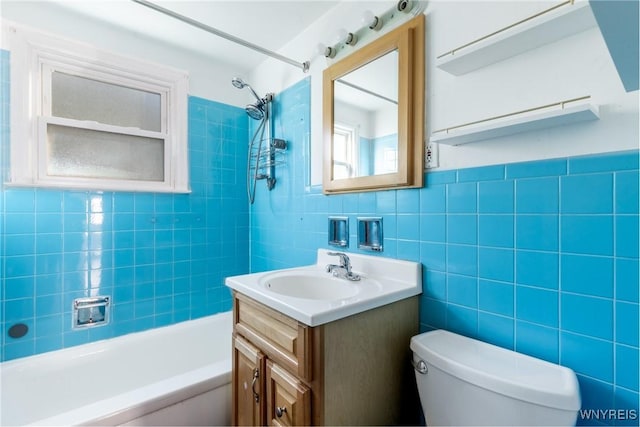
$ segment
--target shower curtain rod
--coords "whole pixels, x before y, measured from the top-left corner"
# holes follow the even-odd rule
[[[268,56],[302,69],[305,73],[309,70],[310,62],[306,61],[301,63],[264,48],[212,27],[195,20],[162,7],[146,0],[131,0],[134,2],[174,18],[225,39],[251,49]]]
[[[396,105],[399,103],[395,100],[382,95],[367,89],[355,84],[349,82],[342,79],[337,79],[334,81],[344,85],[365,93]]]

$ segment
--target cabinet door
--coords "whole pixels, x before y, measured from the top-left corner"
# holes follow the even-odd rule
[[[278,426],[311,425],[311,390],[297,379],[282,368],[268,359],[267,361],[267,420],[270,425]]]
[[[256,426],[265,424],[264,411],[265,403],[264,384],[264,367],[265,359],[262,353],[247,341],[234,334],[233,339],[232,401],[232,425]]]

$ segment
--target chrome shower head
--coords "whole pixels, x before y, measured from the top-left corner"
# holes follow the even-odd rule
[[[236,77],[232,79],[232,85],[237,88],[240,89],[244,88],[246,84],[244,82],[241,78],[237,77]]]
[[[265,117],[264,104],[261,102],[253,104],[248,104],[245,108],[245,110],[249,117],[250,117],[255,120],[261,120]]]
[[[262,100],[248,83],[244,82],[240,77],[236,77],[232,79],[232,85],[237,88],[239,89],[243,89],[245,87],[249,88],[249,89],[255,98],[257,99],[258,103],[262,104],[263,102]]]

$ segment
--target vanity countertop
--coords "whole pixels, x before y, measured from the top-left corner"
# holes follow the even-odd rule
[[[324,249],[318,249],[316,264],[300,267],[234,276],[226,278],[226,286],[305,324],[312,327],[320,325],[391,303],[423,293],[421,263],[347,252],[353,272],[361,276],[361,280],[353,281],[334,276],[326,271],[326,265],[339,263],[338,257],[329,255],[331,251]]]

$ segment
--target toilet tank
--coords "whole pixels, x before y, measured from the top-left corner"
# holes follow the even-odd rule
[[[427,425],[542,425],[567,426],[574,425],[581,403],[578,383],[575,374],[571,369],[541,360],[443,330],[436,330],[412,337],[410,344],[415,363],[419,365],[421,360],[426,363],[427,373],[422,374],[416,370],[416,378]]]

